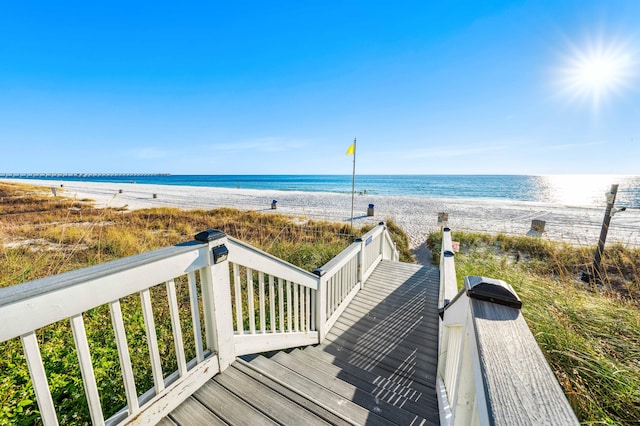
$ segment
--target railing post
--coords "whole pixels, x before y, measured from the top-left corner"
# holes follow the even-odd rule
[[[224,371],[235,359],[235,353],[229,271],[227,241],[226,234],[220,231],[208,230],[195,235],[195,239],[202,242],[207,242],[207,266],[201,270],[201,281],[207,345],[213,352],[217,353],[220,371]]]
[[[327,272],[319,268],[313,271],[313,273],[318,276],[318,283],[316,295],[316,307],[315,311],[316,317],[316,329],[318,333],[319,344],[324,340],[326,333],[327,311],[327,298],[328,300],[326,281],[323,277]]]
[[[384,254],[385,250],[384,249],[385,241],[384,230],[386,230],[386,226],[385,223],[381,221],[378,225],[379,227],[380,225],[383,229],[383,233],[382,231],[379,236],[380,240],[379,245],[379,252],[378,254],[382,256],[381,259],[385,260]]]
[[[358,238],[354,241],[360,243],[360,247],[357,260],[358,264],[357,265],[357,280],[360,284],[360,289],[364,288],[363,273],[363,269],[365,266],[365,243],[362,238]]]

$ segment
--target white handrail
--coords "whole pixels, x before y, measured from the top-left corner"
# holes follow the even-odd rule
[[[210,262],[209,245],[195,241],[54,276],[0,289],[0,317],[4,323],[0,330],[0,342],[21,336],[44,425],[57,424],[57,419],[35,334],[40,328],[65,320],[70,321],[91,417],[94,424],[116,424],[144,411],[157,411],[153,403],[168,393],[172,389],[187,388],[201,382],[203,377],[211,377],[219,370],[219,357],[210,355],[219,350],[213,345],[216,340],[215,332],[208,330],[206,357],[200,349],[200,357],[189,363],[193,371],[187,371],[180,322],[172,284],[177,278],[199,274],[202,281],[206,281]],[[149,294],[150,288],[167,285],[169,295],[168,306],[171,311],[176,352],[179,362],[179,370],[170,381],[163,378],[157,362],[153,362],[154,386],[153,393],[146,392],[143,398],[139,398],[132,372],[128,345],[120,308],[120,300],[127,296],[140,293],[143,312],[147,317],[145,323],[151,359],[159,360],[152,317]],[[86,311],[105,304],[109,305],[115,334],[128,403],[126,408],[110,419],[104,420],[83,318]],[[200,363],[208,373],[202,376],[201,368],[196,368]],[[155,417],[163,415],[164,411],[158,411]],[[203,302],[204,311],[210,308]],[[197,299],[191,299],[192,304],[197,303]],[[161,404],[168,408],[172,405]]]
[[[465,285],[460,292],[454,293],[456,283],[450,232],[445,228],[442,245],[440,302],[444,304],[440,310],[441,315],[439,352],[436,384],[440,414],[441,425],[508,425],[531,424],[533,418],[538,423],[565,425],[578,425],[578,421],[519,310],[521,303],[512,287],[502,281],[481,277],[465,277]]]
[[[397,260],[397,250],[383,224],[370,231],[317,271],[310,273],[217,231],[207,231],[197,235],[194,241],[34,281],[0,289],[0,342],[21,337],[43,422],[47,426],[58,422],[35,332],[43,327],[62,321],[70,321],[92,422],[99,425],[132,424],[158,421],[210,378],[230,365],[239,355],[320,343],[340,315],[359,290],[368,273],[383,259]],[[103,305],[109,305],[128,405],[108,419],[104,419],[83,317],[87,311]],[[140,396],[135,384],[120,300],[137,293],[144,320],[153,386]],[[153,311],[157,303],[163,303],[165,311],[169,311],[178,370],[167,375],[162,369]],[[187,285],[189,312],[180,313],[175,284],[179,280]],[[151,297],[151,289],[162,286],[168,300],[161,302]],[[195,357],[187,361],[183,341],[193,339]],[[182,336],[181,318],[191,318],[191,332]],[[233,299],[231,289],[237,294]],[[234,331],[234,307],[236,327]]]

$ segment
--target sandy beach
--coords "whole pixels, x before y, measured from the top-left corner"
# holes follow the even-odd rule
[[[580,245],[596,245],[599,236],[605,209],[604,200],[602,207],[590,208],[557,204],[476,199],[406,197],[366,195],[355,195],[354,226],[391,219],[403,228],[409,236],[412,249],[418,253],[423,250],[426,237],[430,232],[440,229],[437,220],[438,212],[448,212],[450,229],[524,235],[530,230],[532,219],[538,219],[546,221],[545,233],[542,238]],[[212,209],[222,207],[232,207],[269,213],[279,213],[308,219],[349,222],[351,212],[351,194],[199,187],[160,185],[130,183],[126,184],[53,180],[31,180],[6,179],[2,181],[56,188],[56,194],[78,199],[90,199],[95,201],[96,206],[133,209],[157,207],[175,207],[183,209]],[[640,246],[640,210],[628,210],[613,217],[606,242],[617,242],[632,246]],[[367,216],[368,204],[374,204],[374,217]],[[277,200],[277,209],[271,209],[271,200]]]

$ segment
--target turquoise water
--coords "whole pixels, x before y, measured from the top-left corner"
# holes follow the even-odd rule
[[[538,176],[512,175],[356,175],[356,192],[365,192],[376,195],[451,198],[476,198],[559,203],[580,206],[599,206],[605,204],[605,192],[609,191],[611,184],[618,183],[619,188],[616,206],[640,207],[640,176],[586,175],[560,175]],[[131,182],[168,185],[179,185],[295,191],[350,193],[352,176],[348,175],[171,175],[169,176],[124,176],[81,178],[65,178],[65,180],[107,182]],[[49,178],[54,181],[60,178]]]

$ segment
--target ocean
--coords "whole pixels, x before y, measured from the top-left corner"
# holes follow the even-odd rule
[[[549,175],[539,176],[517,175],[356,175],[355,188],[356,192],[387,196],[403,196],[441,198],[474,198],[542,202],[580,206],[601,206],[606,204],[605,193],[609,191],[612,184],[619,184],[616,207],[640,207],[640,176],[592,175]],[[152,184],[197,186],[315,192],[351,193],[352,183],[352,175],[169,175],[165,176],[121,176],[65,177],[64,180],[125,183],[132,182]],[[51,177],[46,179],[60,180],[60,178]]]

